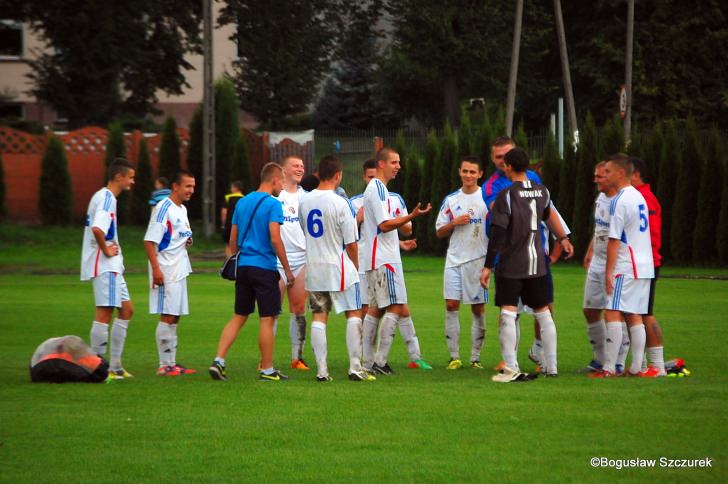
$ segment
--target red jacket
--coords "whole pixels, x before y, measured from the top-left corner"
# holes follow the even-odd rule
[[[661,246],[661,237],[662,217],[661,206],[655,195],[652,192],[649,184],[645,183],[640,186],[635,188],[640,192],[647,202],[649,224],[654,263],[654,267],[660,267],[661,263],[661,256],[659,253]]]

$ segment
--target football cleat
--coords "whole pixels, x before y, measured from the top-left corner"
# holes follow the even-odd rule
[[[289,379],[289,377],[285,375],[274,369],[274,371],[270,374],[266,374],[262,372],[259,375],[259,381],[284,381]]]
[[[616,375],[620,376],[623,375],[625,370],[623,365],[619,364],[616,364],[615,367],[615,371]]]
[[[377,373],[383,375],[394,375],[394,372],[391,368],[387,363],[381,366],[376,363],[374,363],[372,367],[372,369],[373,373]]]
[[[677,377],[678,378],[682,378],[690,376],[691,372],[691,371],[684,367],[683,367],[678,370],[674,371],[669,371],[666,376],[669,377],[673,378]]]
[[[423,360],[419,359],[417,360],[412,361],[408,364],[408,368],[413,369],[432,370],[432,366],[431,366]]]
[[[377,378],[364,369],[358,371],[350,370],[348,373],[348,379],[351,381],[373,381]]]
[[[505,361],[500,361],[498,365],[497,365],[493,368],[495,371],[499,371],[505,368],[506,368],[506,366]]]
[[[170,366],[169,365],[165,366],[159,367],[156,373],[159,376],[178,376],[181,374],[179,370],[174,366]]]
[[[657,378],[659,375],[659,371],[654,368],[649,368],[646,370],[635,373],[631,371],[625,371],[625,375],[630,377],[649,378]]]
[[[124,369],[122,368],[123,369],[115,370],[109,370],[108,375],[108,379],[115,380],[122,380],[124,379],[133,378],[133,375]]]
[[[180,365],[177,364],[173,366],[173,367],[178,370],[180,375],[192,374],[196,374],[197,370],[184,367]]]
[[[505,383],[514,382],[522,382],[531,381],[537,378],[537,375],[530,375],[508,367],[504,367],[504,368],[500,370],[498,374],[494,375],[491,379],[495,382]]]
[[[600,362],[595,359],[593,359],[583,369],[579,370],[580,373],[587,373],[598,372],[603,370],[603,366]]]
[[[479,360],[475,360],[470,362],[470,368],[477,369],[484,369],[484,367],[480,361]]]
[[[322,376],[318,376],[317,374],[316,379],[316,381],[319,382],[328,382],[333,381],[333,379],[330,375]]]
[[[453,359],[451,358],[446,367],[447,370],[456,370],[462,368],[462,361],[459,359]]]
[[[294,369],[302,371],[306,371],[310,370],[310,368],[305,362],[303,359],[292,360],[290,367]]]
[[[588,378],[600,379],[607,378],[613,378],[618,376],[615,372],[611,372],[606,370],[602,370],[600,371],[594,372],[587,374]]]
[[[227,381],[225,366],[218,362],[214,361],[209,368],[209,373],[212,379],[222,381]]]

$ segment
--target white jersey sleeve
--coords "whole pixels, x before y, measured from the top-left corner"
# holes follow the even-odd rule
[[[156,243],[157,260],[166,282],[175,282],[183,279],[189,275],[192,271],[191,265],[187,251],[187,241],[193,236],[188,219],[185,205],[177,206],[171,199],[167,198],[155,206],[152,211],[144,240]],[[148,268],[150,283],[152,278],[151,264]]]
[[[469,215],[470,223],[466,225],[456,226],[451,234],[446,259],[446,267],[455,267],[485,256],[487,252],[488,239],[485,230],[485,226],[488,210],[482,197],[480,188],[471,194],[466,194],[460,189],[446,197],[441,206],[435,226],[437,230],[461,215]]]
[[[401,263],[401,259],[399,247],[399,239],[397,230],[392,230],[386,233],[380,232],[379,225],[383,222],[391,219],[389,192],[381,181],[375,178],[369,182],[364,193],[364,220],[362,234],[366,248],[365,270],[369,271],[378,268],[385,264]]]
[[[82,247],[81,268],[81,280],[88,280],[106,272],[123,273],[124,269],[122,252],[119,244],[116,212],[117,202],[112,192],[106,188],[102,188],[93,195],[87,209]],[[99,247],[93,232],[94,227],[99,228],[104,234],[107,246],[113,243],[120,247],[118,255],[110,257],[105,256]]]
[[[620,240],[620,244],[614,274],[631,274],[635,279],[654,278],[654,263],[652,255],[651,239],[649,227],[647,204],[642,195],[634,187],[628,186],[620,191],[611,202],[610,209],[611,218],[609,230],[609,238]]]

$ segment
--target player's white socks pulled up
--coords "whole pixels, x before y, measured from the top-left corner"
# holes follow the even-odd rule
[[[602,362],[604,370],[614,373],[619,349],[622,343],[622,328],[623,322],[605,322],[606,330],[605,361]]]
[[[299,315],[291,314],[289,324],[291,343],[291,361],[302,359],[306,335],[306,321],[305,314]]]
[[[387,363],[388,357],[394,337],[399,316],[396,313],[386,312],[381,321],[379,332],[379,346],[374,359],[378,366],[382,366]]]
[[[499,320],[499,340],[503,359],[507,367],[518,372],[519,368],[517,361],[517,325],[516,321],[517,313],[506,310],[501,310]]]
[[[630,332],[626,322],[622,322],[622,339],[621,344],[618,351],[618,355],[616,360],[616,364],[621,366],[624,370],[625,367],[626,359],[630,349]]]
[[[445,324],[445,333],[447,345],[452,359],[460,359],[459,348],[460,327],[459,318],[459,311],[446,311]]]
[[[593,350],[593,358],[600,363],[604,364],[605,357],[606,331],[606,325],[603,319],[593,322],[588,322],[587,327],[587,332],[589,340]]]
[[[362,338],[363,326],[362,319],[357,317],[352,317],[347,319],[346,334],[346,340],[350,363],[350,370],[359,372],[361,369],[362,347]]]
[[[374,361],[374,357],[376,349],[376,339],[378,322],[377,318],[367,314],[363,321],[363,366],[368,369],[371,370]]]
[[[108,325],[93,320],[90,336],[91,348],[97,354],[103,356],[105,355],[108,343]]]
[[[177,325],[171,325],[160,321],[156,329],[156,340],[158,349],[159,361],[159,366],[173,366],[175,363],[172,347],[176,347],[176,335],[176,331],[173,331],[172,327]]]
[[[407,347],[408,354],[410,361],[415,361],[421,359],[421,353],[419,343],[411,316],[401,317],[398,320],[398,327]]]
[[[644,355],[646,340],[646,334],[644,324],[640,323],[629,327],[632,355],[630,370],[631,373],[638,373],[642,371],[642,364]]]
[[[121,358],[124,348],[128,325],[129,321],[117,318],[114,321],[111,331],[110,362],[110,370],[122,370]]]
[[[317,376],[324,377],[329,375],[327,364],[327,345],[326,324],[322,322],[314,320],[311,325],[311,343],[317,365]]]
[[[485,324],[485,313],[479,315],[471,314],[472,318],[471,331],[471,356],[470,361],[479,361],[481,352],[484,345],[485,331],[486,333]]]
[[[542,312],[534,313],[534,316],[539,323],[541,339],[544,353],[544,360],[541,364],[545,364],[545,370],[546,374],[558,374],[557,363],[557,334],[555,325],[550,311],[548,309]]]
[[[656,369],[663,375],[665,374],[664,353],[663,355],[664,350],[663,346],[657,346],[655,347],[649,347],[645,349],[647,353],[649,361],[653,366]]]

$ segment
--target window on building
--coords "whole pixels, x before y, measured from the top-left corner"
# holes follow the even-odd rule
[[[0,59],[18,59],[22,57],[23,53],[23,33],[22,24],[14,20],[4,19],[0,19]]]

